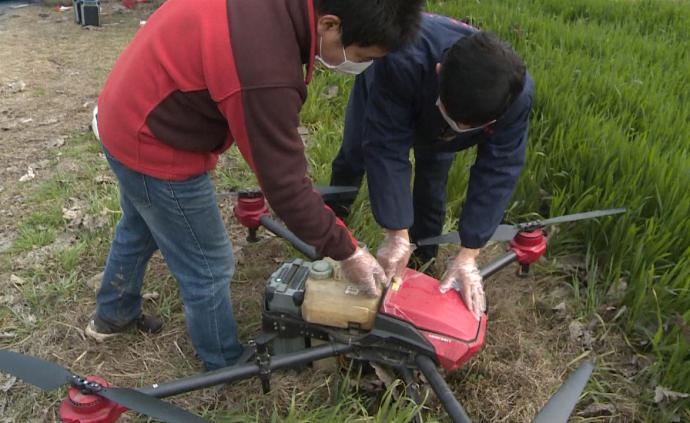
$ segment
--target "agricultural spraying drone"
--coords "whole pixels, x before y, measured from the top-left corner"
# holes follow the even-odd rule
[[[98,376],[80,377],[54,363],[8,350],[0,350],[0,369],[44,390],[53,390],[65,384],[70,384],[67,396],[60,405],[60,419],[72,423],[107,423],[116,421],[123,412],[132,410],[166,422],[205,422],[202,418],[160,399],[171,396],[252,377],[259,377],[264,393],[269,391],[272,371],[303,366],[318,360],[341,355],[385,366],[396,371],[406,383],[408,396],[419,404],[421,397],[415,369],[423,374],[453,422],[471,422],[436,366],[448,372],[454,371],[476,354],[484,342],[487,321],[486,313],[477,322],[456,291],[440,294],[437,279],[410,269],[381,294],[380,298],[371,299],[361,295],[356,287],[340,277],[337,263],[317,256],[313,248],[300,240],[286,228],[271,219],[262,194],[257,191],[240,192],[234,211],[241,223],[249,229],[248,241],[257,241],[257,229],[262,226],[287,240],[311,260],[294,259],[282,264],[267,281],[262,313],[262,333],[249,343],[253,361],[164,383],[158,383],[135,389],[114,387]],[[485,279],[516,260],[524,271],[546,252],[547,240],[543,228],[548,225],[623,213],[625,209],[611,209],[564,216],[514,225],[499,225],[491,240],[509,241],[507,252],[482,268],[481,273]],[[567,421],[593,369],[593,364],[586,362],[580,366],[549,400],[533,421],[539,423],[555,423]],[[420,245],[460,242],[457,232],[416,242]],[[354,188],[328,187],[320,190],[323,196],[352,195]],[[333,296],[339,306],[333,307]]]

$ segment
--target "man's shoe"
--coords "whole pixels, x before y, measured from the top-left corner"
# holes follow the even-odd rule
[[[114,326],[106,322],[94,313],[85,330],[85,334],[99,342],[103,342],[107,339],[117,336],[134,325],[140,330],[149,333],[157,333],[161,331],[162,327],[162,321],[154,316],[149,316],[142,313],[139,317],[122,326]]]
[[[142,313],[135,321],[137,328],[141,331],[154,334],[161,332],[163,324],[162,320],[154,316],[147,315]]]

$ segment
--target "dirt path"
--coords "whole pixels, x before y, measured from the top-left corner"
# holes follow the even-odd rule
[[[0,10],[0,254],[7,251],[16,235],[17,223],[29,211],[25,195],[57,170],[69,170],[75,161],[61,158],[60,149],[70,135],[86,131],[98,92],[113,62],[151,10],[145,6],[135,11],[124,10],[117,2],[102,1],[104,27],[97,29],[83,29],[73,22],[71,13],[38,6]],[[480,421],[527,421],[560,383],[572,362],[583,352],[583,347],[571,339],[569,329],[574,311],[569,307],[573,296],[567,284],[543,272],[526,279],[517,279],[509,269],[486,284],[492,312],[484,351],[464,369],[449,378],[470,413]],[[56,320],[23,341],[23,346],[34,344],[33,350],[66,364],[71,363],[75,371],[98,371],[117,383],[132,386],[158,378],[166,379],[197,371],[179,308],[167,317],[166,330],[152,342],[134,335],[106,349],[84,340],[78,330],[94,302],[90,295],[73,305],[79,313],[65,313],[56,309]],[[239,256],[238,274],[233,283],[235,309],[245,333],[257,330],[256,315],[264,281],[281,259],[289,258],[289,253],[279,240],[269,240],[267,244],[248,249]],[[195,397],[182,397],[177,403],[200,410],[207,408],[257,410],[250,401],[264,401],[266,407],[289,405],[292,388],[307,392],[310,387],[323,386],[324,375],[292,375],[278,377],[274,394],[265,400],[260,400],[258,383],[246,382],[222,392],[215,391]],[[25,386],[21,392],[4,397],[0,391],[0,415],[17,416],[13,408],[24,407],[23,415],[35,416],[38,422],[55,419],[55,402]],[[617,403],[612,416],[588,421],[634,421],[635,411],[624,390],[604,397],[588,397],[587,402]],[[607,362],[622,362],[626,357],[617,355],[618,338],[597,338],[602,327],[589,329],[594,337],[595,351],[607,352]],[[170,278],[160,258],[155,258],[148,278],[163,281]],[[9,279],[8,269],[0,269],[0,281]],[[562,302],[569,304],[564,310],[551,309]],[[231,233],[238,234],[236,226],[231,226]],[[57,152],[57,163],[50,162]]]
[[[145,7],[133,12],[122,8],[113,2],[104,2],[104,27],[95,29],[85,29],[74,23],[71,11],[59,12],[51,8],[34,5],[18,9],[6,8],[0,11],[0,83],[0,218],[0,252],[6,250],[14,237],[13,224],[22,213],[22,205],[27,189],[45,179],[48,175],[46,159],[54,148],[59,148],[70,134],[86,130],[90,122],[90,113],[95,103],[100,88],[113,62],[139,26],[139,17],[148,16]],[[21,177],[28,174],[30,166],[35,177],[25,182],[20,182]]]

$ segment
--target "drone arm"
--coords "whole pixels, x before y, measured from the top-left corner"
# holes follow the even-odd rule
[[[481,268],[480,273],[483,279],[486,279],[505,267],[517,260],[517,254],[513,250],[509,250],[509,251],[502,255],[497,258]]]
[[[288,241],[294,247],[303,254],[312,260],[315,260],[323,258],[317,254],[315,248],[300,239],[287,228],[281,225],[266,215],[260,216],[260,222],[265,228]]]
[[[428,381],[450,417],[453,423],[472,423],[461,404],[457,400],[442,376],[437,369],[435,363],[427,356],[419,354],[415,359],[417,365]]]
[[[238,366],[232,366],[162,384],[151,385],[137,389],[139,392],[159,398],[167,397],[233,381],[246,379],[252,377],[259,376],[260,370],[258,364],[247,364]],[[346,353],[353,349],[353,345],[330,343],[293,353],[278,355],[271,357],[270,366],[271,371],[303,365],[320,359],[335,356]]]

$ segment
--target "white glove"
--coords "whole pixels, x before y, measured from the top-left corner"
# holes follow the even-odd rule
[[[450,288],[457,290],[468,308],[475,316],[479,320],[482,314],[486,309],[486,305],[484,292],[482,284],[482,279],[475,259],[480,250],[464,249],[464,247],[447,268],[442,282],[439,289],[443,293],[447,292]]]
[[[388,286],[393,278],[397,277],[401,278],[409,261],[413,249],[410,243],[407,230],[386,230],[385,238],[377,252],[377,259],[385,271],[386,277],[386,286]]]
[[[344,276],[351,282],[355,283],[361,286],[364,292],[371,297],[380,297],[381,291],[378,284],[385,284],[386,278],[384,270],[375,258],[368,252],[358,246],[352,256],[344,260],[340,261],[340,266]]]

